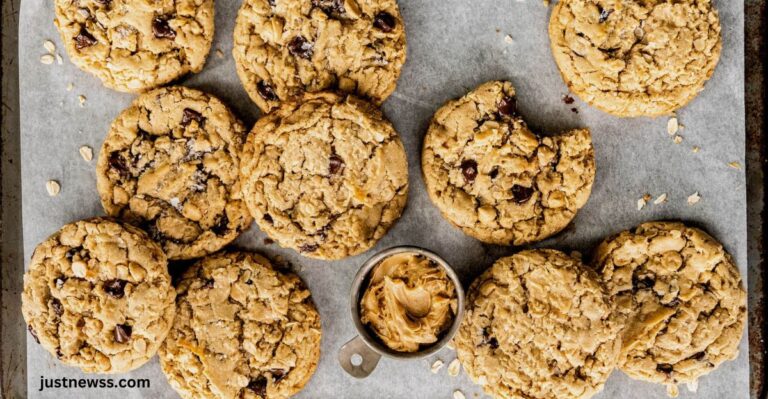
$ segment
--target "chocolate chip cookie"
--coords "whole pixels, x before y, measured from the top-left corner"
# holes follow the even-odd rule
[[[109,215],[117,216],[144,229],[162,246],[171,260],[196,258],[217,251],[237,237],[253,222],[241,197],[238,178],[239,156],[246,130],[240,122],[221,101],[200,91],[182,87],[169,87],[154,90],[139,97],[114,120],[100,152],[97,167],[97,182],[102,204]]]
[[[393,92],[406,57],[406,43],[404,26],[396,0],[244,0],[236,21],[233,52],[239,77],[253,101],[265,112],[273,110],[283,101],[300,99],[303,92],[315,92],[327,89],[338,89],[364,97],[378,105]]]
[[[676,384],[694,382],[699,377],[712,371],[724,362],[737,357],[739,344],[746,324],[746,294],[742,286],[739,271],[731,257],[716,240],[701,230],[673,222],[651,222],[606,239],[596,250],[596,265],[610,294],[614,296],[621,316],[626,319],[627,327],[623,335],[623,346],[619,366],[629,377],[668,385],[674,393]]]
[[[459,359],[473,381],[481,385],[486,393],[495,398],[589,398],[601,389],[616,365],[621,345],[617,338],[621,330],[608,295],[601,286],[596,273],[582,265],[580,261],[555,250],[541,249],[525,251],[500,259],[472,283],[469,292],[465,317],[454,341]]]
[[[721,53],[721,29],[718,14],[711,0],[678,1],[674,0],[561,0],[555,6],[548,26],[552,51],[563,78],[570,89],[586,102],[604,111],[621,117],[654,116],[669,114],[691,101],[703,88],[705,83],[713,74]]]
[[[81,69],[98,77],[106,87],[125,92],[140,92],[166,84],[188,73],[202,70],[214,36],[214,0],[143,1],[127,0],[55,0],[56,25],[72,62]]]
[[[177,312],[173,327],[159,352],[161,366],[171,385],[183,398],[198,399],[261,398],[265,399],[288,398],[303,388],[315,371],[320,355],[321,325],[319,316],[307,290],[298,276],[276,271],[268,260],[257,254],[245,252],[221,252],[202,259],[186,271],[178,287]]]
[[[167,259],[161,248],[139,229],[107,219],[89,219],[68,224],[36,247],[24,278],[24,290],[22,294],[22,314],[34,339],[63,363],[90,373],[122,373],[138,368],[152,358],[171,327],[175,313],[174,299],[175,295],[167,269]]]
[[[422,169],[428,194],[445,218],[465,233],[485,242],[502,245],[521,245],[541,240],[559,232],[566,227],[588,200],[595,174],[594,154],[589,131],[585,129],[572,131],[555,137],[540,137],[530,131],[516,110],[515,91],[510,82],[492,81],[480,86],[460,99],[448,102],[434,116],[424,141],[422,156]]]
[[[405,151],[397,133],[376,107],[351,95],[341,95],[326,92],[305,95],[302,101],[286,103],[256,123],[243,148],[241,175],[243,198],[260,228],[281,246],[298,250],[302,255],[320,259],[339,259],[361,253],[372,247],[399,218],[406,203],[408,187],[408,171]]]

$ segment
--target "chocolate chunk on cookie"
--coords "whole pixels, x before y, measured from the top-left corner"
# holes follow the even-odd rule
[[[288,398],[302,389],[316,369],[320,354],[321,330],[320,318],[308,291],[297,275],[277,272],[267,259],[255,253],[241,252],[221,252],[200,260],[185,273],[178,287],[177,314],[173,326],[159,353],[161,367],[172,387],[184,398],[192,399],[247,398],[279,399]]]
[[[65,364],[90,373],[121,373],[136,369],[153,357],[171,327],[175,313],[175,294],[167,268],[167,259],[161,248],[148,237],[146,233],[132,226],[107,219],[89,219],[68,224],[36,247],[24,278],[21,309],[29,331],[38,343]]]
[[[720,243],[703,231],[674,222],[650,222],[606,239],[596,249],[595,266],[601,273],[603,282],[617,303],[619,313],[625,320],[627,327],[623,334],[623,346],[619,366],[629,377],[672,386],[681,383],[689,383],[714,370],[724,362],[737,358],[739,345],[746,323],[746,296],[738,268]]]
[[[239,77],[252,99],[264,111],[268,112],[278,107],[281,102],[299,100],[303,93],[334,89],[356,94],[380,105],[394,90],[406,57],[406,41],[403,23],[396,0],[282,0],[278,1],[260,0],[244,0],[236,21],[233,52]]]
[[[240,200],[240,190],[238,178],[239,154],[246,131],[242,124],[222,102],[214,97],[199,91],[182,87],[168,87],[154,90],[141,96],[114,121],[100,152],[97,167],[97,184],[102,204],[109,215],[117,216],[146,230],[163,248],[171,260],[196,258],[217,251],[233,240],[251,224],[252,220],[244,202]]]
[[[302,255],[322,259],[339,259],[361,253],[372,247],[389,229],[400,216],[406,203],[408,188],[407,160],[403,145],[393,127],[373,105],[350,95],[326,93],[307,94],[300,102],[287,103],[259,120],[252,130],[243,149],[241,175],[243,198],[260,228],[281,246],[298,250]]]
[[[122,92],[142,92],[168,83],[190,72],[198,72],[202,69],[210,49],[214,33],[214,0],[179,0],[171,2],[141,2],[126,0],[103,1],[55,0],[55,22],[71,61],[81,69],[98,77],[105,86]]]
[[[713,74],[721,53],[721,29],[717,11],[711,0],[676,1],[671,0],[638,1],[594,0],[564,0],[557,3],[551,15],[549,30],[552,52],[565,82],[572,91],[586,102],[606,112],[623,117],[667,115],[688,103],[704,88],[704,84]]]
[[[423,143],[422,168],[427,190],[432,201],[449,221],[467,234],[485,242],[503,245],[523,245],[550,237],[566,227],[588,200],[595,175],[595,164],[590,132],[585,129],[572,131],[558,136],[540,137],[529,130],[522,118],[517,115],[514,89],[509,82],[491,81],[482,85],[458,100],[450,101],[436,112]]]

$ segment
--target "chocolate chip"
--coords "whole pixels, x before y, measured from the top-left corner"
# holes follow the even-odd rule
[[[266,398],[267,380],[264,376],[260,376],[255,379],[250,381],[246,387],[255,393],[253,394]]]
[[[495,349],[499,347],[498,341],[496,338],[491,336],[489,327],[485,327],[482,332],[483,336],[483,342],[481,343],[491,346],[492,349]]]
[[[499,171],[499,168],[497,167],[495,167],[490,171],[489,176],[491,179],[495,179],[498,175]]]
[[[176,37],[176,33],[171,27],[167,19],[162,17],[156,17],[153,21],[152,26],[153,32],[155,37],[159,39],[173,39]]]
[[[263,220],[270,224],[272,224],[275,222],[270,214],[266,214],[263,216]]]
[[[62,353],[60,348],[57,348],[56,353],[57,358],[61,359],[64,356],[63,353]]]
[[[641,278],[638,276],[633,276],[633,280],[632,284],[634,290],[640,290],[652,288],[655,284],[655,279],[649,276],[645,276]]]
[[[130,340],[132,332],[132,327],[128,325],[121,325],[119,324],[115,326],[114,334],[114,338],[116,342],[121,343],[126,343]]]
[[[109,280],[104,283],[103,288],[106,293],[115,298],[122,298],[124,295],[124,291],[127,281],[118,279],[112,279],[114,280]]]
[[[199,125],[202,125],[205,119],[200,112],[198,112],[189,108],[184,108],[181,124],[185,126],[189,125],[193,120],[198,122]]]
[[[63,277],[59,277],[54,279],[54,283],[56,288],[62,288],[66,280],[67,279]]]
[[[245,284],[248,285],[253,285],[253,283],[252,279],[249,279],[245,281]]]
[[[603,23],[607,20],[609,16],[613,11],[614,10],[608,9],[602,9],[602,8],[598,6],[599,10],[600,10],[599,23]]]
[[[218,219],[215,225],[211,226],[211,231],[220,236],[227,234],[230,231],[228,226],[229,224],[229,220],[226,213],[223,213]]]
[[[29,326],[27,328],[30,333],[34,339],[39,345],[40,343],[39,339],[37,335],[37,334],[31,325],[27,325]]]
[[[316,251],[319,247],[319,245],[315,243],[304,243],[306,244],[302,244],[299,248],[300,252],[306,253],[310,253]]]
[[[266,245],[271,245],[275,243],[275,241],[269,238],[264,238],[263,242],[265,246]]]
[[[281,369],[270,369],[274,381],[277,382],[281,381],[286,375],[287,374],[285,370]]]
[[[96,38],[88,32],[85,28],[81,28],[80,32],[74,38],[76,50],[80,50],[94,45],[98,43],[97,42]]]
[[[670,374],[674,371],[673,365],[669,364],[662,363],[657,365],[657,371],[661,372],[665,374]]]
[[[333,153],[330,157],[329,162],[329,171],[331,175],[334,175],[339,174],[340,171],[344,168],[345,164],[343,160],[337,155]]]
[[[288,48],[291,54],[295,55],[294,56],[306,59],[311,59],[313,54],[313,44],[305,39],[302,35],[298,35],[291,40],[288,44]]]
[[[268,4],[269,3],[271,7],[274,7],[276,4],[275,0],[268,0]]]
[[[396,24],[396,20],[390,13],[383,11],[377,14],[374,18],[373,23],[374,27],[378,28],[384,32],[391,32],[394,28]]]
[[[534,192],[533,188],[515,184],[511,190],[514,202],[521,204],[527,202],[532,196]]]
[[[278,98],[274,91],[273,87],[268,83],[264,81],[259,81],[256,86],[257,86],[257,92],[264,100],[269,101],[277,101]]]
[[[212,279],[207,279],[205,283],[202,287],[202,288],[209,289],[213,289],[215,286],[215,281]]]
[[[562,98],[562,100],[565,104],[569,105],[574,103],[575,101],[575,100],[572,96],[568,95],[564,95]]]
[[[497,105],[499,114],[506,115],[510,116],[516,114],[516,101],[515,97],[505,96]]]
[[[64,309],[59,299],[55,298],[51,298],[51,307],[56,315],[60,316],[64,314]]]
[[[337,17],[341,15],[346,13],[342,0],[313,0],[312,3],[314,7],[318,7],[329,16]]]
[[[571,108],[571,112],[578,114],[579,113],[578,109],[574,107],[575,108]]]
[[[114,152],[110,154],[108,161],[110,168],[118,172],[119,175],[123,178],[127,178],[131,176],[130,171],[127,165],[126,160],[122,157],[120,153]]]
[[[460,166],[463,175],[467,183],[473,183],[478,173],[477,166],[477,162],[473,160],[464,160]]]
[[[83,328],[86,324],[85,320],[81,318],[77,320],[76,325],[79,328]]]

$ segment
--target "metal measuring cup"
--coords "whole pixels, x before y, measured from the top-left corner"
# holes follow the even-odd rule
[[[403,360],[409,360],[427,357],[441,350],[454,336],[458,329],[464,314],[464,306],[465,296],[463,288],[457,274],[447,262],[435,253],[422,248],[411,246],[398,246],[381,251],[369,259],[362,265],[353,282],[350,293],[350,303],[352,319],[358,334],[357,336],[343,345],[338,352],[338,360],[342,368],[349,374],[356,378],[365,378],[373,372],[382,356]],[[445,270],[446,274],[454,284],[457,298],[457,311],[450,327],[437,342],[417,352],[399,352],[391,349],[379,341],[375,336],[360,320],[360,301],[369,282],[371,272],[380,262],[389,257],[400,253],[410,253],[423,256],[433,261]],[[353,358],[359,356],[360,362],[353,362]]]

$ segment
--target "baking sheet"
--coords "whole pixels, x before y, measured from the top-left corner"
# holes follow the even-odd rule
[[[654,219],[680,219],[704,228],[720,239],[735,258],[746,281],[746,192],[744,172],[744,110],[743,1],[717,1],[723,28],[723,55],[714,76],[700,96],[679,113],[683,142],[675,145],[666,132],[666,118],[619,119],[590,108],[579,100],[568,106],[560,100],[567,91],[550,54],[546,29],[550,10],[537,0],[400,0],[408,38],[408,57],[397,90],[382,108],[399,132],[408,151],[411,190],[407,209],[399,223],[369,252],[343,261],[329,262],[306,259],[289,250],[264,244],[264,236],[255,225],[236,244],[290,260],[309,286],[323,319],[322,355],[317,372],[298,398],[448,398],[459,388],[469,399],[482,392],[465,375],[449,378],[444,367],[436,376],[429,367],[438,358],[447,363],[456,356],[448,348],[427,359],[407,362],[384,359],[370,378],[357,381],[343,372],[336,362],[337,348],[355,335],[347,304],[347,292],[359,265],[375,251],[401,244],[419,245],[438,252],[455,267],[466,286],[499,256],[514,253],[517,249],[484,245],[452,228],[427,198],[420,172],[420,145],[432,114],[443,103],[490,79],[509,79],[518,90],[518,108],[534,131],[549,135],[578,126],[591,128],[599,168],[590,201],[564,233],[537,245],[587,253],[606,235]],[[92,145],[96,155],[112,120],[134,97],[103,88],[97,80],[69,63],[54,26],[52,0],[24,0],[21,5],[19,52],[21,105],[23,225],[25,259],[29,259],[35,245],[69,221],[103,214],[97,195],[93,162],[82,161],[77,149],[82,145]],[[38,398],[177,397],[162,375],[156,359],[134,372],[118,376],[92,376],[62,365],[28,337],[28,396]],[[234,19],[240,0],[218,0],[216,6],[216,38],[205,70],[181,83],[213,93],[227,102],[249,126],[259,114],[237,79],[231,53]],[[745,334],[738,359],[701,378],[696,395],[681,387],[681,397],[714,398],[748,398],[749,379],[748,348]],[[40,378],[147,378],[152,383],[150,389],[49,389],[39,392]],[[616,370],[598,398],[665,398],[664,387],[631,380]],[[53,40],[64,59],[64,65],[42,65],[39,60],[46,39]],[[637,211],[635,202],[647,192],[655,197],[667,193],[667,202]],[[58,180],[63,188],[59,197],[49,197],[44,186],[48,179]],[[703,197],[700,203],[690,207],[685,199],[696,191]],[[80,94],[87,98],[82,108],[77,100]],[[736,161],[741,169],[727,166]],[[702,149],[693,154],[693,145]]]

